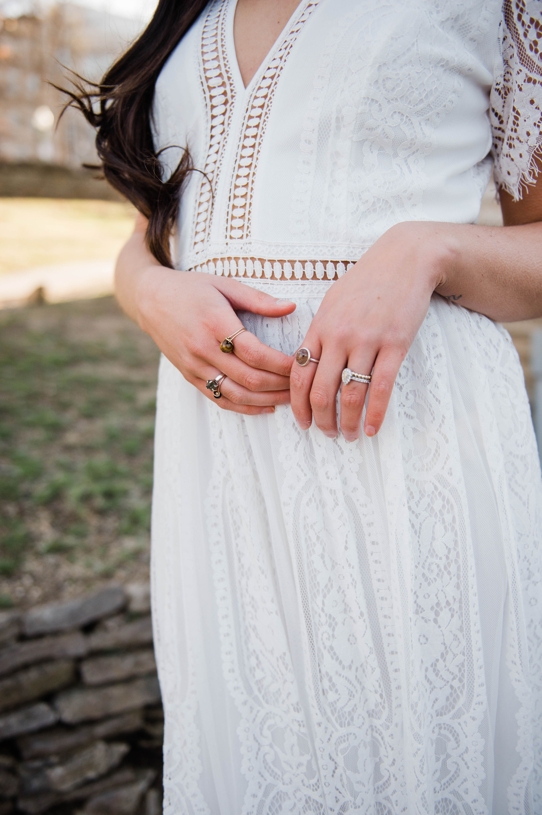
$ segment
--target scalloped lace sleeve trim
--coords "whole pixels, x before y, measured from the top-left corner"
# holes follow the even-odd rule
[[[506,189],[517,202],[529,185],[533,185],[542,166],[542,0],[504,0],[501,28],[501,45],[502,65],[495,78],[490,97],[490,115],[493,137],[494,173],[497,186]]]

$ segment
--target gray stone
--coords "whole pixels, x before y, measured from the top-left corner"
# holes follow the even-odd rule
[[[130,749],[127,744],[113,742],[97,741],[79,751],[67,761],[50,769],[47,774],[52,789],[61,792],[68,792],[80,786],[84,783],[104,776],[112,769],[118,766]]]
[[[9,610],[0,612],[0,647],[15,640],[20,635],[22,615],[18,610]]]
[[[118,649],[135,647],[150,644],[153,640],[151,616],[140,619],[110,631],[101,631],[93,632],[89,638],[89,650],[93,652],[114,650]]]
[[[67,690],[59,694],[54,701],[55,707],[62,721],[67,724],[77,724],[84,721],[96,720],[156,703],[160,700],[160,691],[157,678],[153,676],[98,688],[76,688]]]
[[[109,587],[91,596],[74,600],[58,605],[49,605],[31,609],[24,617],[23,626],[25,635],[29,637],[82,627],[117,612],[125,605],[126,597],[122,587]]]
[[[81,666],[81,673],[83,681],[88,685],[99,685],[114,682],[145,675],[156,673],[156,666],[153,649],[133,650],[125,654],[120,654],[112,656],[94,657],[83,662]]]
[[[84,786],[62,796],[62,800],[66,802],[85,799],[91,796],[97,795],[108,790],[117,788],[133,782],[139,779],[142,773],[137,774],[131,767],[127,767],[118,771],[112,775],[100,780]]]
[[[162,809],[161,797],[159,791],[155,789],[151,789],[146,793],[143,814],[144,815],[161,815]]]
[[[148,583],[138,583],[136,584],[131,584],[126,587],[126,591],[128,598],[128,611],[134,614],[149,614],[151,609],[150,586]]]
[[[72,661],[63,660],[40,664],[18,672],[0,681],[0,711],[6,710],[47,695],[72,683],[75,677],[74,665]]]
[[[134,815],[137,811],[143,796],[152,782],[155,774],[150,770],[144,778],[136,782],[102,794],[92,798],[87,802],[82,812],[85,815]]]
[[[86,655],[88,649],[85,638],[79,631],[68,634],[41,638],[11,645],[0,651],[0,676],[31,664],[48,660],[70,657],[82,657]]]
[[[33,796],[23,796],[18,799],[17,804],[20,811],[34,815],[44,812],[53,806],[72,801],[83,800],[91,796],[97,795],[105,791],[119,787],[136,781],[138,777],[133,769],[125,768],[107,777],[83,786],[69,793],[43,793]]]
[[[70,751],[96,740],[134,732],[143,729],[143,721],[142,712],[138,710],[99,722],[95,724],[76,728],[60,727],[20,738],[17,743],[23,759],[27,760]]]
[[[97,741],[81,749],[62,758],[52,757],[41,760],[24,762],[20,766],[21,790],[24,795],[35,795],[39,793],[70,792],[88,782],[106,775],[109,771],[117,766],[129,750],[129,746],[122,743],[107,743],[103,741]]]
[[[16,774],[7,769],[0,767],[0,797],[9,798],[15,797],[17,795],[19,784],[19,780]]]
[[[21,736],[25,734],[31,733],[51,726],[58,721],[58,715],[50,706],[44,703],[37,703],[0,717],[0,740]]]

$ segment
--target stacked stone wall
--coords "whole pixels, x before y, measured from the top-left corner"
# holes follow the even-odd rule
[[[162,811],[161,779],[163,715],[153,650],[148,586],[110,587],[88,597],[57,605],[41,606],[25,613],[9,610],[0,613],[0,815],[24,813],[58,815],[158,815]]]

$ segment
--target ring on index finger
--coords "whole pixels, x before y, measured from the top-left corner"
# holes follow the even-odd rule
[[[305,367],[310,362],[318,363],[321,361],[318,359],[314,359],[311,355],[310,349],[306,347],[300,347],[296,353],[295,356],[296,363],[300,365],[301,367]]]

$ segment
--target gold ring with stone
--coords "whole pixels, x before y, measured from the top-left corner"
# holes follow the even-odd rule
[[[372,375],[359,374],[354,372],[349,368],[345,368],[342,372],[342,383],[346,385],[353,381],[363,384],[369,385],[372,379]]]
[[[234,353],[234,345],[233,340],[240,334],[247,329],[243,327],[233,334],[225,338],[220,344],[220,350],[225,353]]]
[[[302,367],[305,367],[310,362],[318,363],[321,361],[318,359],[312,358],[310,350],[306,347],[300,347],[296,353],[295,358],[296,362]]]

